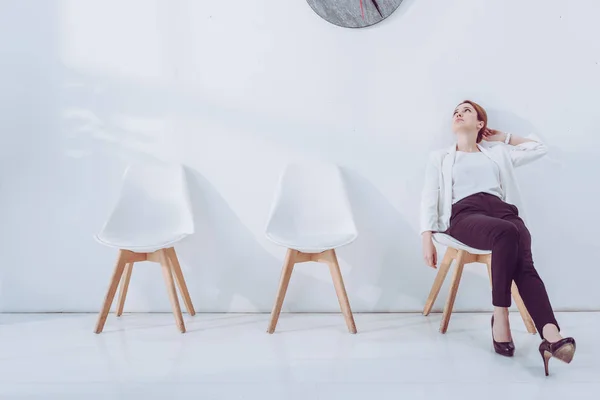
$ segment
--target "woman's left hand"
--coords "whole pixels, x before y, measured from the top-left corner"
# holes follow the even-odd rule
[[[501,131],[488,128],[486,128],[483,133],[483,140],[490,141],[504,141],[506,137],[506,133],[505,133]]]

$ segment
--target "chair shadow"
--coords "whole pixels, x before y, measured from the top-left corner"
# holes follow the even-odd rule
[[[588,294],[595,292],[593,279],[565,279],[563,266],[568,266],[569,274],[574,277],[588,276],[591,267],[588,256],[585,251],[574,251],[570,249],[598,249],[592,229],[600,224],[600,214],[587,211],[596,209],[598,190],[593,178],[600,170],[592,151],[575,151],[566,149],[542,133],[527,119],[511,111],[491,108],[488,115],[499,129],[523,136],[533,132],[540,137],[548,147],[548,155],[532,163],[517,169],[517,176],[532,237],[532,250],[537,271],[544,282],[551,301],[560,299],[560,305],[554,311],[595,311],[600,305],[600,301],[592,301]]]
[[[270,244],[265,238],[261,243],[239,218],[212,184],[201,174],[190,167],[186,167],[190,196],[194,218],[195,233],[182,241],[176,247],[196,310],[200,312],[270,312],[274,302],[279,283],[279,277],[283,262],[285,249],[273,245],[273,249],[279,253],[279,257],[268,252],[264,247]],[[313,311],[310,298],[330,295],[332,308],[337,302],[331,281],[325,281],[303,273],[296,268],[291,280],[283,307],[283,312]]]
[[[354,265],[352,272],[351,284],[359,294],[352,299],[356,311],[367,312],[421,312],[437,271],[426,267],[421,256],[421,244],[418,232],[410,226],[407,220],[371,182],[359,173],[348,168],[342,168],[359,235],[354,243],[340,250],[341,256],[351,260]],[[466,267],[463,276],[463,282],[480,281],[475,284],[463,285],[464,297],[482,299],[489,298],[489,283],[485,269],[483,274],[474,268]],[[433,311],[440,311],[445,300],[448,283],[444,284],[436,302],[437,306]],[[455,309],[460,309],[460,303],[458,298]],[[361,298],[360,293],[366,293]]]

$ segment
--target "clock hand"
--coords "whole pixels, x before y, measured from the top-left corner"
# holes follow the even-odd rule
[[[384,18],[380,8],[377,2],[377,0],[371,0],[378,12],[382,19],[383,18]],[[362,0],[361,1],[362,3]]]

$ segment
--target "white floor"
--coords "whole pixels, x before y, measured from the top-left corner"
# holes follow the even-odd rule
[[[527,334],[518,314],[510,314],[517,353],[511,360],[497,355],[492,350],[488,314],[455,314],[452,318],[448,333],[443,335],[438,332],[440,313],[424,317],[419,314],[355,314],[358,335],[347,334],[342,316],[334,314],[282,314],[276,334],[266,334],[268,314],[200,314],[193,317],[185,316],[188,333],[179,334],[171,314],[125,314],[120,319],[110,314],[103,334],[92,334],[96,316],[92,314],[0,314],[0,399],[21,398],[59,399],[261,399],[345,399],[487,399],[600,399],[600,313],[559,313],[557,317],[565,334],[576,337],[578,348],[574,361],[569,365],[551,359],[549,377],[544,376],[542,360],[537,350],[540,340],[537,336]]]

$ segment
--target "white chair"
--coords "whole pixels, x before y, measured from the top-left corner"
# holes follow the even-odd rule
[[[268,333],[274,333],[295,263],[311,261],[328,263],[340,306],[350,333],[356,333],[356,328],[337,258],[335,249],[348,244],[356,239],[357,233],[351,209],[339,168],[334,164],[316,163],[296,164],[288,165],[282,174],[266,229],[266,235],[271,241],[288,249],[282,271],[276,299],[272,312]]]
[[[463,270],[465,264],[474,263],[476,262],[486,264],[487,266],[490,283],[492,279],[491,270],[492,266],[491,261],[491,251],[481,250],[470,247],[457,240],[449,235],[441,233],[435,233],[433,237],[438,244],[448,247],[439,266],[437,274],[424,308],[423,314],[427,316],[430,312],[453,261],[456,260],[456,267],[452,279],[447,301],[444,308],[440,328],[440,333],[446,333],[449,323]],[[531,317],[524,304],[514,281],[511,288],[512,296],[518,308],[527,329],[529,333],[536,334],[536,329]]]
[[[95,333],[101,333],[120,282],[121,286],[116,316],[121,316],[134,263],[141,261],[153,261],[161,264],[173,312],[180,331],[185,333],[185,327],[173,279],[174,275],[189,315],[196,314],[193,306],[174,247],[175,243],[194,232],[194,226],[184,169],[181,165],[156,162],[135,163],[128,167],[124,175],[119,199],[110,216],[96,239],[102,244],[119,249],[119,254],[106,296],[96,324]]]

